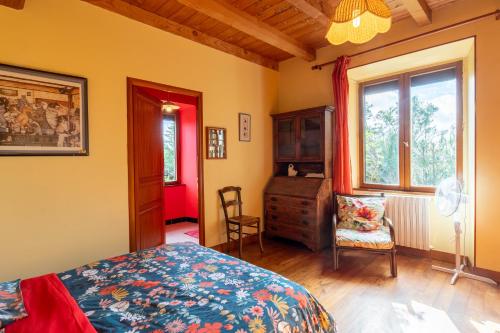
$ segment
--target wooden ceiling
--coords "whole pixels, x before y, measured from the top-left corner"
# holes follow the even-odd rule
[[[330,22],[330,18],[340,0],[82,0],[158,28],[181,36],[276,70],[279,62],[295,56],[311,61],[315,59],[315,50],[328,44],[325,38]],[[385,0],[392,11],[393,23],[411,16],[419,26],[431,23],[433,10],[457,0]],[[18,3],[25,2],[19,0],[0,0],[0,4]]]

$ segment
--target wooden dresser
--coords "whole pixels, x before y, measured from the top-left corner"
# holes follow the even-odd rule
[[[266,235],[285,238],[300,242],[315,251],[331,245],[332,195],[331,191],[332,187],[331,177],[332,173],[332,116],[333,108],[328,106],[308,109],[273,115],[274,163],[274,175],[269,182],[266,188],[264,198]],[[291,162],[299,173],[294,177],[288,177],[288,167]],[[323,174],[324,178],[306,178],[306,174]]]

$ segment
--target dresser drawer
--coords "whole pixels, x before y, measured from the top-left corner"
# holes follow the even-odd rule
[[[297,207],[289,207],[287,213],[288,217],[295,220],[316,220],[317,215],[317,211],[315,207],[305,207],[301,208]]]
[[[277,203],[267,202],[265,204],[265,208],[266,212],[271,213],[283,215],[284,214],[288,214],[289,207],[285,205]]]
[[[316,221],[307,217],[302,217],[302,218],[290,216],[286,214],[282,214],[274,212],[268,212],[267,215],[267,220],[266,218],[267,223],[271,223],[277,225],[286,225],[306,230],[315,230],[314,226],[316,225]]]
[[[293,207],[316,208],[316,200],[304,198],[290,197],[286,196],[274,195],[266,195],[265,199],[265,203],[271,205],[273,204],[282,206]]]
[[[268,221],[268,223],[266,226],[266,230],[270,235],[274,235],[301,242],[311,244],[315,243],[315,237],[314,232],[306,230],[296,227],[288,225],[275,223],[272,221]]]

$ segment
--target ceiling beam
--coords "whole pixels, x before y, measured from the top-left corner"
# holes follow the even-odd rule
[[[329,18],[333,18],[335,11],[336,7],[337,7],[341,0],[321,0],[321,4],[323,8],[323,11]]]
[[[244,12],[225,2],[218,0],[178,0],[176,1],[188,7],[204,14],[223,23],[290,54],[309,61],[315,60],[315,51],[307,47],[302,43],[296,40],[277,29],[259,20],[255,17]]]
[[[108,10],[157,28],[208,46],[258,64],[275,70],[279,69],[277,61],[265,57],[259,54],[249,51],[237,46],[208,35],[202,32],[180,24],[159,15],[130,4],[123,0],[81,0]]]
[[[432,22],[432,12],[427,3],[426,0],[402,0],[404,6],[409,13],[413,18],[418,25],[421,26],[429,24]]]
[[[309,17],[313,19],[320,24],[326,27],[330,26],[330,21],[328,17],[321,11],[315,7],[305,0],[286,0],[289,4],[293,6]]]
[[[25,4],[25,0],[0,0],[0,5],[6,6],[14,9],[21,10],[23,9]]]

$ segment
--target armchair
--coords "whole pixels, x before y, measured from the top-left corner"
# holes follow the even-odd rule
[[[339,206],[337,198],[340,195],[334,195],[334,206],[333,225],[332,229],[333,235],[332,239],[333,257],[334,270],[339,269],[340,252],[348,250],[361,250],[371,252],[386,254],[390,256],[390,267],[392,276],[397,278],[396,245],[394,227],[392,221],[385,216],[385,209],[382,218],[383,224],[379,229],[370,231],[361,231],[353,229],[339,228],[338,206]],[[356,198],[363,200],[363,198],[375,198],[378,196],[354,195],[345,196],[345,197]],[[381,197],[385,196],[382,192]]]

